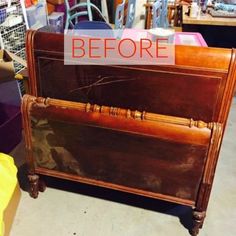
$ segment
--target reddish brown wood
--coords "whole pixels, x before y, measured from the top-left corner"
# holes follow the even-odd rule
[[[204,163],[214,162],[214,152],[218,150],[216,141],[221,139],[221,125],[214,123],[194,122],[190,119],[160,115],[152,113],[139,113],[119,108],[101,107],[95,105],[72,102],[54,99],[47,99],[24,95],[22,104],[23,120],[25,129],[26,145],[30,155],[26,158],[30,172],[31,190],[30,195],[36,198],[40,189],[36,173],[58,177],[124,191],[187,205],[194,206],[196,201],[202,176],[209,174],[204,169]],[[51,150],[50,158],[57,163],[53,168],[45,166],[45,162],[37,150],[43,139],[49,140],[49,135],[54,135],[51,140],[54,140],[54,146],[46,147],[46,151]],[[55,151],[60,145],[65,157],[70,159],[69,163],[64,162],[62,156],[56,155]],[[195,223],[194,232],[196,232],[199,224]],[[47,136],[43,137],[46,125]],[[36,126],[42,122],[43,126]],[[68,139],[69,143],[63,143]]]
[[[94,180],[90,178],[86,178],[74,175],[69,175],[65,173],[53,170],[48,170],[45,168],[36,167],[35,169],[35,173],[39,173],[46,176],[56,177],[59,178],[73,181],[87,184],[91,185],[98,186],[110,189],[118,190],[124,192],[130,193],[142,196],[150,197],[156,199],[161,199],[166,201],[180,204],[193,207],[195,205],[194,201],[186,199],[183,199],[159,193],[155,193],[145,190],[137,189],[116,184],[110,183],[105,183],[104,185],[104,181]]]
[[[56,98],[73,101],[90,102],[94,104],[128,108],[134,110],[142,110],[155,113],[174,116],[190,118],[207,122],[218,122],[225,123],[231,101],[232,93],[232,88],[235,81],[233,72],[235,65],[234,59],[235,51],[227,49],[191,47],[185,46],[176,46],[176,65],[172,66],[75,66],[64,66],[64,58],[63,35],[30,31],[27,36],[27,57],[29,58],[30,86],[30,93],[35,96],[42,96]],[[93,85],[102,79],[106,84]]]
[[[155,193],[164,194],[178,198],[194,201],[197,195],[198,188],[203,172],[203,164],[207,155],[208,146],[212,136],[211,131],[217,124],[205,124],[201,122],[192,122],[192,124],[201,124],[199,128],[191,125],[191,120],[180,118],[147,113],[143,116],[123,116],[128,113],[125,109],[117,108],[114,114],[114,108],[102,107],[94,105],[51,99],[36,98],[25,94],[22,105],[23,110],[25,133],[30,138],[26,140],[26,144],[31,153],[28,163],[33,170],[34,166],[43,167],[50,170],[50,162],[56,162],[52,169],[70,174],[77,173],[79,177],[104,181],[103,186],[113,183],[117,185],[144,190]],[[75,168],[71,169],[57,158],[62,158],[55,154],[57,147],[68,157]],[[48,149],[51,150],[50,155],[51,160],[42,160],[45,154],[48,157]],[[50,136],[54,144],[50,146]],[[151,121],[144,117],[152,117]],[[173,176],[167,176],[170,171]],[[93,163],[90,162],[93,156]],[[46,146],[42,146],[42,141]],[[30,159],[33,155],[34,160]],[[42,123],[43,125],[36,125]]]
[[[199,212],[194,210],[193,213],[194,226],[192,230],[191,231],[191,235],[193,236],[197,236],[199,232],[199,229],[202,228],[204,220],[206,216],[206,213],[204,212]]]
[[[144,4],[144,6],[146,10],[146,14],[145,25],[145,29],[150,29],[151,27],[152,13],[152,4],[148,3]]]
[[[38,197],[39,189],[39,176],[35,174],[33,175],[28,175],[28,178],[30,186],[29,192],[31,197],[33,198],[37,198]]]
[[[195,225],[192,234],[196,235],[203,222],[209,199],[221,143],[233,94],[236,77],[236,51],[227,49],[180,46],[175,47],[176,64],[172,66],[149,66],[145,65],[133,66],[112,66],[108,65],[100,66],[65,66],[63,60],[64,56],[63,35],[29,31],[27,35],[27,54],[30,78],[30,96],[24,96],[22,108],[27,154],[27,161],[30,175],[41,174],[105,187],[187,205],[194,207]],[[47,150],[44,156],[40,155],[40,148]],[[49,97],[53,99],[45,99],[39,97]],[[45,143],[46,148],[42,147]]]

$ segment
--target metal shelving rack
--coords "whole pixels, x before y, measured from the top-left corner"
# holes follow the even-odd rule
[[[25,21],[23,17],[22,7],[20,1],[21,0],[16,0],[9,2],[11,3],[1,0],[0,1],[0,48],[8,50],[13,53],[22,58],[25,59],[25,40],[26,26]],[[20,23],[10,27],[5,25],[4,23],[7,17],[11,16],[12,15],[20,15],[22,18],[22,22],[20,22]],[[17,73],[21,71],[24,67],[18,63],[14,61],[15,72]],[[24,93],[23,83],[19,82],[19,85],[21,93]]]

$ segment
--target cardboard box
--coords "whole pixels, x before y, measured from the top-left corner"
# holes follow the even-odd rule
[[[22,134],[21,136],[22,129],[20,108],[21,98],[19,87],[17,81],[13,78],[15,78],[15,73],[14,69],[13,58],[18,60],[26,64],[24,60],[20,58],[5,50],[0,50],[0,115],[0,136],[5,138],[0,138],[0,152],[9,153],[21,140]]]
[[[21,141],[22,137],[22,124],[21,117],[20,106],[1,103],[0,104],[0,115],[1,113],[0,120],[0,136],[5,138],[0,138],[0,152],[7,153],[8,153],[13,150],[16,145]]]
[[[0,84],[7,81],[11,81],[14,80],[15,75],[15,71],[13,61],[14,60],[25,67],[27,67],[27,64],[25,60],[14,54],[6,50],[2,49],[0,51]]]
[[[5,50],[0,50],[0,83],[5,82],[11,80],[13,80],[15,74],[13,61],[11,55]]]

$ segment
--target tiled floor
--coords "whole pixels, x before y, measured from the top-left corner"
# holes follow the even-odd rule
[[[71,235],[84,236],[189,236],[187,228],[191,225],[190,217],[191,213],[189,208],[166,203],[141,197],[86,186],[62,181],[56,184],[51,180],[49,186],[45,192],[40,194],[37,200],[30,198],[27,192],[22,191],[22,196],[13,226],[11,236],[67,236]],[[200,232],[200,236],[236,236],[236,125],[236,97],[234,99],[227,128],[224,139],[217,170],[204,227]],[[24,154],[22,146],[19,146],[12,154],[17,160],[18,164],[21,165]]]

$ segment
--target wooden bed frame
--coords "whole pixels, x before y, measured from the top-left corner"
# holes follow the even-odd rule
[[[186,205],[193,208],[194,225],[191,234],[196,235],[203,224],[213,182],[219,152],[233,94],[236,75],[236,54],[234,50],[201,47],[175,46],[176,62],[174,66],[148,66],[144,65],[132,66],[113,66],[109,65],[99,66],[65,66],[63,62],[64,54],[64,35],[32,31],[28,31],[26,41],[28,65],[30,78],[29,83],[29,94],[24,97],[22,105],[27,154],[27,159],[31,189],[30,193],[32,197],[38,197],[38,191],[44,190],[43,184],[39,181],[38,174],[81,182]]]

